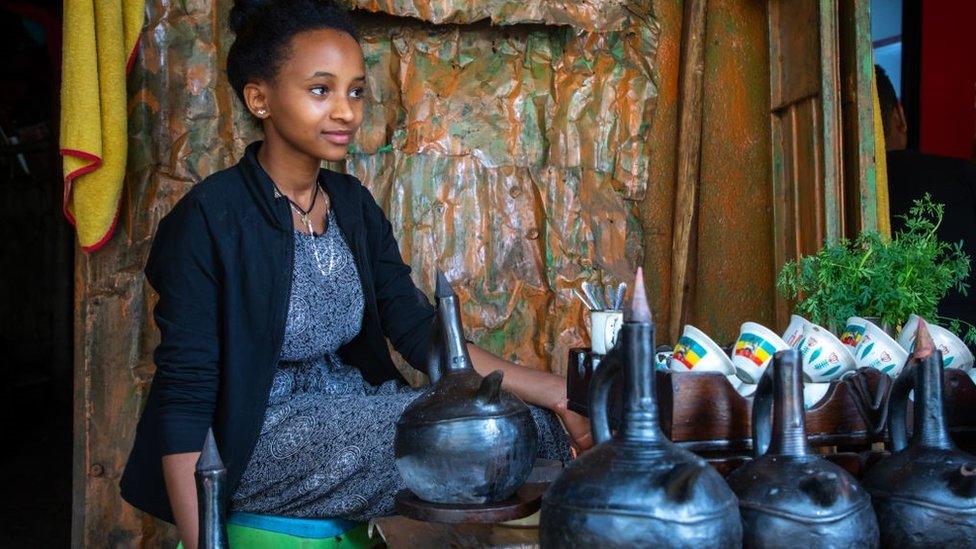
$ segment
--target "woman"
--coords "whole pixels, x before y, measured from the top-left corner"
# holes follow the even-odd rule
[[[226,464],[232,509],[258,513],[362,519],[392,512],[392,496],[403,486],[393,464],[392,442],[396,417],[418,393],[406,386],[387,351],[387,339],[414,368],[423,369],[434,309],[413,284],[388,222],[368,191],[354,177],[320,169],[321,160],[343,160],[363,118],[366,80],[363,54],[348,16],[326,1],[290,0],[273,2],[237,2],[230,16],[236,39],[228,54],[228,79],[246,107],[262,126],[266,140],[251,144],[239,163],[196,184],[160,223],[146,267],[147,278],[160,296],[154,314],[162,338],[154,356],[157,370],[122,482],[122,494],[132,505],[177,524],[182,539],[194,545],[198,523],[193,469],[207,429],[212,426]],[[567,409],[564,379],[508,363],[475,346],[468,346],[476,371],[504,370],[505,386],[530,404],[555,412],[579,449],[589,445],[587,421]],[[533,407],[545,457],[565,458],[568,454],[567,438],[552,414]]]

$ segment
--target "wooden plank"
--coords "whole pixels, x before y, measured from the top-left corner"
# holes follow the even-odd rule
[[[878,231],[877,174],[876,157],[877,153],[874,124],[874,93],[872,84],[874,72],[873,55],[870,30],[870,0],[852,0],[839,4],[841,93],[843,98],[841,113],[842,117],[844,162],[843,181],[845,208],[847,215],[844,231],[846,236],[853,237],[865,230]]]
[[[677,173],[674,214],[674,230],[672,243],[670,329],[671,341],[677,341],[687,305],[689,271],[689,259],[693,253],[694,230],[700,170],[701,130],[701,111],[704,65],[707,0],[690,0],[686,5],[682,59]]]
[[[820,59],[821,63],[820,122],[823,158],[823,177],[824,231],[827,242],[833,243],[843,236],[844,218],[842,180],[843,163],[842,156],[842,134],[840,104],[839,36],[837,21],[837,0],[820,0]]]
[[[769,0],[770,72],[770,99],[772,142],[773,209],[775,222],[774,253],[777,270],[787,261],[801,255],[814,253],[826,242],[835,242],[845,234],[845,198],[843,184],[843,140],[841,122],[838,11],[837,0]],[[777,325],[785,327],[791,304],[777,295],[776,308]]]
[[[816,0],[770,0],[769,5],[770,58],[773,69],[771,75],[771,106],[774,111],[807,97],[821,93],[820,70],[820,50],[818,40],[819,13]]]

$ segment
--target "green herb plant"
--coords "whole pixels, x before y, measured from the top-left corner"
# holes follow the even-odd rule
[[[969,343],[976,344],[976,327],[957,319],[938,317],[937,305],[953,287],[965,296],[968,290],[967,278],[970,272],[970,259],[962,250],[962,241],[952,244],[938,240],[936,232],[943,219],[944,205],[935,203],[927,193],[923,198],[915,201],[908,214],[900,216],[905,222],[903,229],[896,232],[893,239],[887,239],[875,232],[864,232],[853,240],[842,239],[835,244],[827,244],[816,254],[787,262],[777,276],[776,285],[781,294],[797,301],[796,312],[816,323],[842,329],[850,316],[878,317],[881,323],[899,328],[911,313],[935,321],[958,334]]]

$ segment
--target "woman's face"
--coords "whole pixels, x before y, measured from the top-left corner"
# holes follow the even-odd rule
[[[248,101],[253,113],[266,108],[265,133],[268,138],[280,138],[301,152],[320,159],[335,161],[343,159],[363,119],[366,92],[365,67],[362,50],[356,40],[346,33],[331,28],[298,33],[292,40],[290,56],[281,67],[274,82],[258,84],[262,89],[266,107],[257,106]]]

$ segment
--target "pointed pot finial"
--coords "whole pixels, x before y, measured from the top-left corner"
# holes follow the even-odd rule
[[[207,432],[206,438],[200,455],[196,464],[196,471],[216,471],[224,469],[224,465],[222,462],[214,437],[212,427]]]
[[[628,314],[630,322],[637,322],[649,324],[653,322],[651,310],[648,303],[643,277],[642,267],[638,267],[635,277],[634,287],[632,299]]]
[[[919,318],[915,341],[915,345],[913,354],[913,358],[920,360],[927,358],[935,350],[935,346],[924,319]]]
[[[454,294],[453,290],[450,283],[444,273],[438,268],[437,270],[437,274],[435,290],[435,297],[440,298],[449,297]]]

